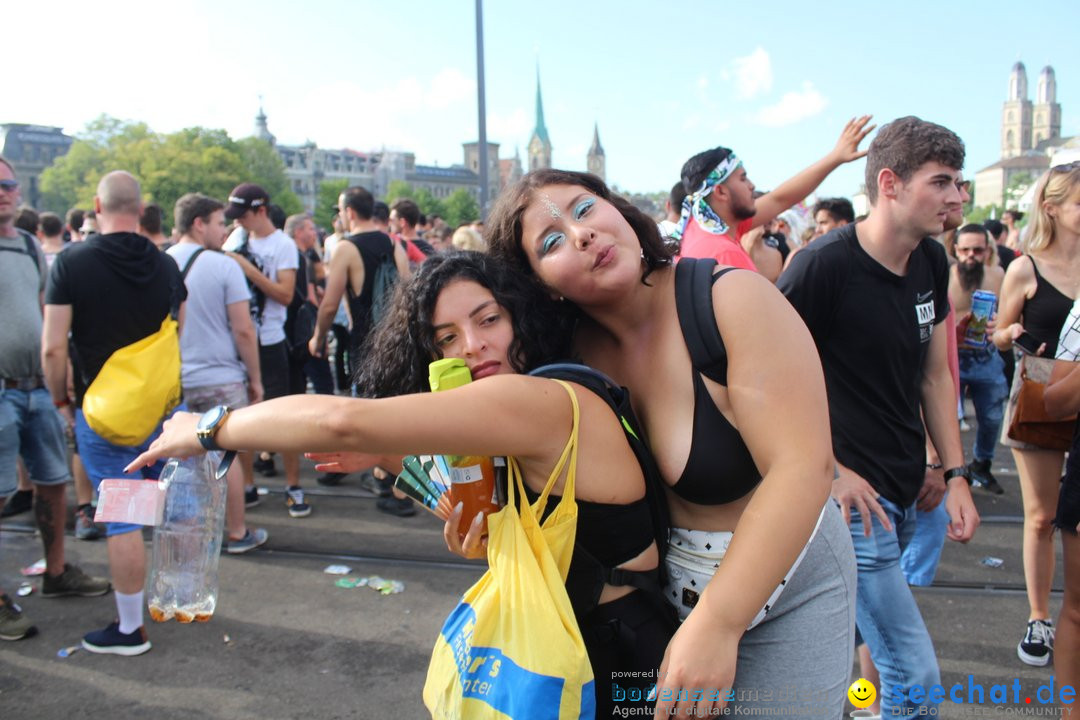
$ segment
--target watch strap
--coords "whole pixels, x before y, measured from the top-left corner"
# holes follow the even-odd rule
[[[962,477],[967,478],[967,472],[966,467],[960,466],[945,470],[943,476],[945,481],[947,482],[957,477]]]

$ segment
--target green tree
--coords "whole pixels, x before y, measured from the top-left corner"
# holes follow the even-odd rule
[[[444,212],[442,214],[448,225],[456,227],[462,224],[473,222],[479,218],[479,207],[472,193],[464,189],[457,189],[443,203]]]
[[[320,183],[317,194],[316,206],[312,215],[316,225],[326,229],[331,229],[334,212],[332,208],[336,207],[339,197],[349,186],[348,179],[341,179],[324,181]]]
[[[443,203],[437,198],[426,188],[422,188],[418,190],[413,198],[420,210],[420,212],[429,217],[436,214],[441,216],[445,215],[445,209]]]
[[[407,198],[415,201],[416,192],[412,185],[403,180],[392,180],[389,185],[384,200],[388,205],[392,205],[394,201],[400,198]]]
[[[1005,202],[1006,206],[1016,207],[1017,203],[1035,181],[1035,179],[1030,173],[1022,172],[1011,177],[1005,189]]]
[[[981,224],[992,217],[1000,219],[1003,209],[1000,205],[994,204],[994,205],[972,208],[964,212],[964,219],[965,223],[974,223]]]
[[[223,200],[234,186],[244,181],[256,182],[266,188],[273,200],[289,214],[302,212],[303,205],[289,187],[281,157],[267,143],[251,138],[236,142],[220,129],[190,128],[166,135],[155,133],[144,123],[131,123],[101,115],[86,126],[67,154],[57,159],[42,175],[43,208],[63,214],[71,206],[91,207],[97,184],[104,173],[118,169],[128,170],[141,181],[145,202],[156,202],[164,209],[168,226],[176,200],[185,193],[195,191]]]

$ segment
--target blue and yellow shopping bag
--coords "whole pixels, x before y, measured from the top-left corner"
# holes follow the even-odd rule
[[[565,382],[557,381],[566,388],[574,408],[571,436],[540,497],[531,506],[526,499],[519,467],[513,458],[509,459],[508,503],[503,509],[489,516],[488,571],[467,591],[445,623],[435,645],[423,693],[425,704],[435,720],[592,720],[595,715],[594,679],[587,654],[565,587],[576,531],[577,509],[574,492],[577,458],[579,410],[575,394]],[[566,478],[561,501],[541,526],[538,519],[542,517],[552,486],[566,468]],[[520,510],[514,499],[522,496]]]

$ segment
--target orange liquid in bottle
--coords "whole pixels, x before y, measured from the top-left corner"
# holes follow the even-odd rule
[[[482,534],[487,535],[487,515],[500,509],[495,500],[495,472],[492,458],[484,456],[452,456],[447,458],[451,468],[451,482],[450,495],[452,506],[460,502],[464,505],[459,526],[459,534],[463,539],[477,514],[482,512],[484,516]]]

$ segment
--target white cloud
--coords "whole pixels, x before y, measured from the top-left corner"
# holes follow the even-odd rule
[[[784,94],[777,103],[765,107],[758,111],[755,116],[756,122],[767,127],[779,127],[795,124],[807,118],[820,114],[828,104],[828,100],[815,88],[811,82],[805,81],[800,91],[790,91]]]
[[[476,87],[475,80],[466,76],[456,68],[443,68],[432,78],[430,91],[424,94],[427,106],[433,109],[443,109],[460,102],[476,101]]]
[[[764,49],[759,46],[749,55],[735,58],[727,71],[722,72],[721,76],[726,79],[730,78],[734,79],[737,96],[742,99],[749,99],[770,91],[773,83],[773,76],[770,56]]]
[[[527,142],[532,129],[533,120],[523,107],[518,107],[505,114],[489,111],[487,118],[487,133],[490,140],[510,145]],[[506,151],[500,150],[501,154],[508,157],[512,157],[512,147],[508,147]],[[524,144],[520,148],[524,153]]]

